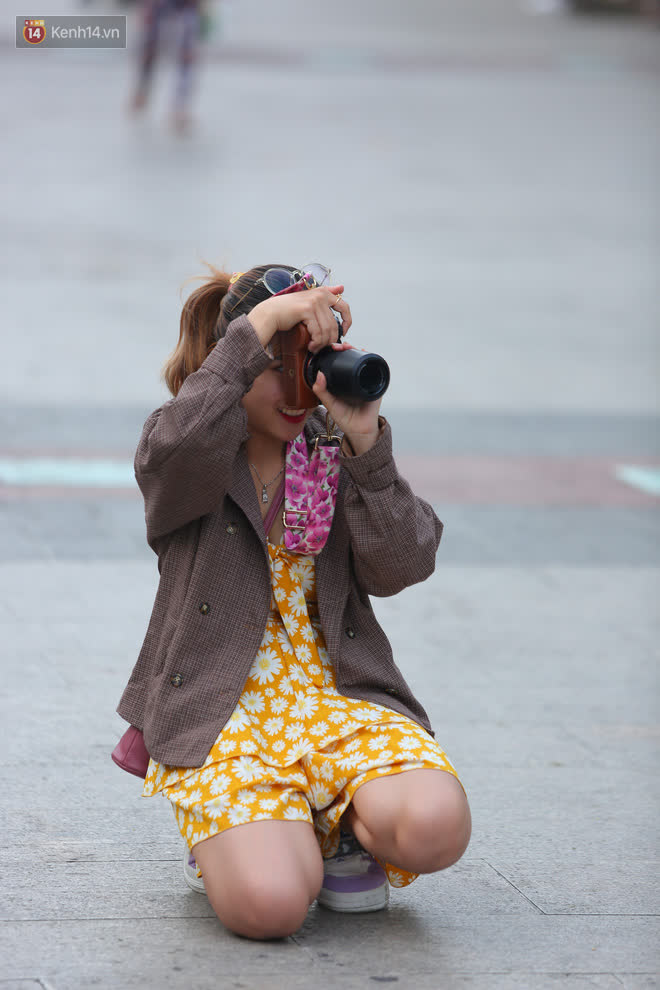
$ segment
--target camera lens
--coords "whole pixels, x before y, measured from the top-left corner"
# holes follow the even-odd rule
[[[375,400],[384,394],[389,384],[390,374],[387,362],[379,355],[372,353],[365,354],[355,349],[336,351],[328,347],[315,354],[309,354],[305,366],[305,376],[308,386],[312,386],[319,371],[323,372],[326,378],[328,391],[346,401],[358,403]]]
[[[383,366],[384,362],[380,359],[376,360],[371,360],[367,359],[360,366],[357,373],[357,379],[360,390],[368,398],[375,399],[382,395],[386,389],[388,383]]]

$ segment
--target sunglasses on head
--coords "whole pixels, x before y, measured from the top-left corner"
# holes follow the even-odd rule
[[[319,264],[314,263],[303,266],[300,270],[290,271],[286,269],[275,267],[267,270],[254,284],[256,285],[263,284],[270,294],[274,295],[300,282],[304,282],[307,289],[319,287],[328,283],[331,270]],[[237,301],[228,312],[231,313],[247,297],[255,286],[251,286]],[[237,272],[237,278],[232,277],[230,284],[239,279],[241,274]]]

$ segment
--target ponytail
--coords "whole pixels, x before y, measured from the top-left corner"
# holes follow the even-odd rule
[[[270,295],[264,285],[262,276],[271,267],[285,268],[293,273],[297,270],[287,265],[263,265],[255,267],[244,273],[235,273],[230,283],[230,274],[206,263],[212,275],[189,296],[184,305],[180,321],[180,334],[178,344],[163,367],[163,377],[171,393],[176,397],[187,375],[198,370],[219,339],[223,336],[230,322],[241,315],[249,313],[252,308]]]
[[[229,274],[207,263],[212,275],[189,296],[184,305],[181,313],[179,341],[163,367],[163,378],[170,392],[176,397],[187,375],[198,370],[215,345],[217,338],[216,327],[219,318],[222,302],[228,291],[230,278]]]

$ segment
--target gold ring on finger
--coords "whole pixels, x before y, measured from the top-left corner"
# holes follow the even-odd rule
[[[333,305],[335,306],[341,301],[342,297],[341,293],[340,295],[338,295]]]

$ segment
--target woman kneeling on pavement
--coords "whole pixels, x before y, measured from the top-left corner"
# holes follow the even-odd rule
[[[332,284],[324,266],[260,266],[232,275],[216,269],[183,305],[179,341],[165,368],[165,380],[174,397],[148,416],[135,458],[136,477],[144,497],[148,543],[158,556],[160,582],[144,645],[117,711],[142,732],[150,757],[143,794],[164,794],[170,801],[185,844],[184,873],[189,886],[206,893],[220,921],[233,932],[256,939],[284,937],[299,929],[313,901],[334,911],[374,911],[387,907],[389,890],[454,864],[463,854],[470,838],[470,813],[465,793],[449,760],[432,735],[429,719],[395,664],[389,642],[374,615],[369,596],[391,596],[431,575],[443,526],[428,503],[415,496],[393,461],[390,425],[379,414],[380,400],[356,403],[330,393],[322,371],[313,384],[316,408],[291,408],[285,398],[280,334],[300,325],[307,329],[310,353],[351,348],[337,333],[350,330],[352,315],[341,284]]]

